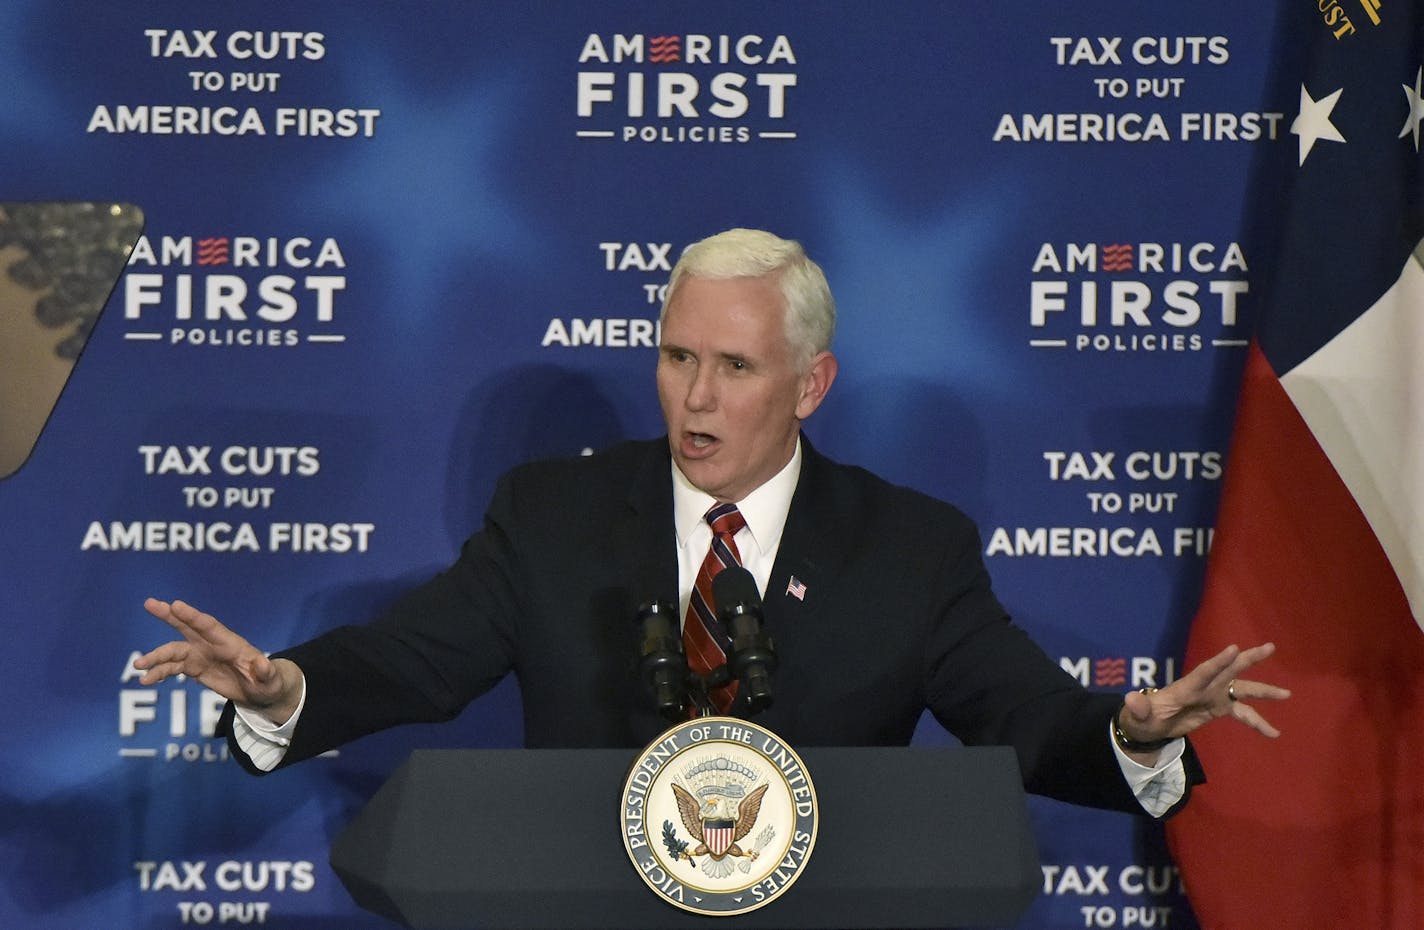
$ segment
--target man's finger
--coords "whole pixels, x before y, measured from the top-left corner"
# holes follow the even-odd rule
[[[186,636],[187,625],[179,618],[175,614],[170,603],[150,597],[146,599],[143,605],[146,611],[156,618],[166,623]]]
[[[209,639],[215,630],[223,629],[217,620],[180,600],[166,602],[153,598],[148,598],[143,605],[149,613],[166,623],[186,639]]]
[[[143,665],[144,673],[140,678],[140,683],[146,686],[156,684],[176,675],[184,674],[184,657],[164,659]]]
[[[1242,652],[1235,662],[1235,674],[1239,675],[1258,663],[1270,657],[1276,650],[1275,644],[1270,641]]]
[[[139,683],[145,686],[151,686],[162,682],[177,675],[183,674],[181,663],[161,663],[150,668],[139,678]]]
[[[1277,650],[1274,642],[1267,642],[1242,651],[1237,657],[1233,663],[1237,671],[1243,671],[1268,658]]]
[[[274,664],[269,658],[254,649],[255,656],[246,666],[245,672],[250,681],[259,686],[271,685],[279,676]]]
[[[172,613],[180,620],[199,634],[206,637],[215,632],[226,631],[225,627],[214,617],[181,600],[175,600],[170,607]]]
[[[1238,701],[1232,707],[1232,716],[1236,719],[1269,738],[1276,738],[1280,736],[1280,732],[1256,710],[1248,705]]]
[[[176,621],[171,624],[182,633],[185,639],[211,649],[216,657],[232,658],[240,655],[244,650],[252,648],[248,642],[230,629],[215,617],[181,600],[174,600],[168,608]]]
[[[1267,683],[1243,679],[1233,679],[1229,684],[1230,691],[1236,701],[1261,700],[1285,700],[1291,696],[1291,692],[1287,689]]]
[[[1269,642],[1244,650],[1238,650],[1231,660],[1215,670],[1206,687],[1211,690],[1225,689],[1243,673],[1254,665],[1273,654],[1276,648],[1274,644]],[[1232,649],[1237,648],[1233,646],[1216,657],[1211,662],[1221,658]]]
[[[1203,661],[1181,680],[1196,679],[1195,684],[1203,688],[1209,688],[1222,674],[1230,669],[1233,663],[1241,653],[1240,647],[1234,644],[1227,647],[1214,656]]]
[[[190,647],[187,642],[168,642],[139,657],[134,660],[134,666],[141,670],[150,669],[159,664],[167,662],[182,661],[186,658]]]
[[[1126,711],[1136,722],[1143,723],[1149,720],[1152,715],[1152,701],[1149,696],[1138,691],[1132,691],[1124,695],[1124,703]]]

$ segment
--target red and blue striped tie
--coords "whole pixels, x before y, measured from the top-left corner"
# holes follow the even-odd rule
[[[726,664],[731,645],[730,639],[718,617],[712,587],[713,578],[725,568],[742,564],[733,536],[747,524],[734,503],[721,503],[714,506],[704,515],[713,532],[712,542],[700,568],[692,590],[683,630],[684,646],[690,670],[703,676]],[[708,696],[719,714],[726,714],[736,694],[738,682],[732,679],[728,684],[712,689]]]

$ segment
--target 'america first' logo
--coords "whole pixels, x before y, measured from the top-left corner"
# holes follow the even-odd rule
[[[212,235],[140,237],[130,257],[122,288],[127,341],[164,342],[170,345],[217,347],[291,347],[303,344],[344,342],[346,336],[335,329],[338,296],[346,289],[346,260],[336,239]]]
[[[1176,661],[1174,657],[1133,656],[1091,657],[1075,657],[1063,656],[1058,660],[1061,667],[1080,682],[1084,687],[1105,688],[1121,688],[1164,687],[1177,679]]]
[[[1249,309],[1250,283],[1246,256],[1237,242],[1135,242],[1109,241],[1094,243],[1041,243],[1031,264],[1029,290],[1029,345],[1037,349],[1071,349],[1080,353],[1165,353],[1198,352],[1209,346],[1214,349],[1235,349],[1247,346],[1245,311]]]
[[[786,35],[616,34],[607,37],[593,32],[587,37],[578,57],[576,111],[580,124],[575,134],[580,138],[650,144],[677,143],[747,143],[753,140],[795,140],[798,131],[788,123],[788,106],[797,82],[795,49]]]

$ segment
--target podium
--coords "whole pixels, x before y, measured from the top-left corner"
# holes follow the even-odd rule
[[[1038,893],[1041,877],[1016,758],[1009,747],[978,748],[806,748],[798,751],[815,785],[819,806],[817,842],[796,885],[758,911],[714,918],[681,911],[650,892],[631,863],[620,836],[619,803],[624,779],[637,754],[634,750],[425,750],[415,751],[333,843],[330,863],[358,906],[413,928],[508,928],[566,930],[589,928],[934,928],[1012,924]]]

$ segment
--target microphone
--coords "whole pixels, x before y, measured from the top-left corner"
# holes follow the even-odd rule
[[[730,664],[748,701],[750,712],[754,713],[769,707],[773,700],[770,675],[778,667],[772,639],[762,628],[763,618],[762,602],[752,573],[740,566],[731,566],[722,570],[713,580],[713,597],[718,606],[718,616],[730,631],[732,645]]]
[[[640,605],[635,620],[640,625],[639,664],[640,678],[652,690],[657,710],[664,718],[674,722],[684,719],[687,702],[685,684],[688,674],[688,666],[683,651],[677,611],[671,603],[666,601],[653,601]]]

